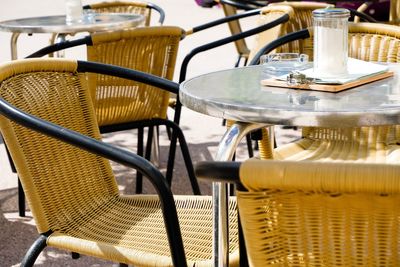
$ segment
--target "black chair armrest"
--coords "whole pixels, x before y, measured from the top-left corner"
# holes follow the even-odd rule
[[[42,57],[48,54],[60,51],[66,49],[82,45],[92,45],[92,41],[91,36],[86,36],[84,37],[79,39],[57,43],[47,46],[27,56],[26,58],[33,58]]]
[[[287,34],[278,38],[262,47],[255,55],[250,62],[249,65],[255,65],[259,64],[260,57],[265,54],[267,54],[278,47],[285,44],[295,40],[303,39],[311,37],[308,29],[304,29],[299,31],[298,31]]]
[[[271,22],[265,24],[240,33],[208,43],[195,48],[185,56],[182,63],[180,72],[179,81],[180,83],[186,79],[187,68],[190,61],[195,55],[208,50],[230,43],[238,40],[243,39],[274,27],[289,20],[289,14],[285,14]]]
[[[239,162],[229,162],[207,161],[203,161],[205,162],[200,162],[195,165],[195,171],[196,177],[200,179],[204,179],[215,182],[240,183],[239,172],[240,167],[241,163]]]
[[[190,34],[198,32],[216,26],[232,21],[252,16],[260,14],[261,10],[261,9],[253,9],[242,13],[229,16],[218,19],[207,23],[196,26],[191,29],[186,31],[187,34]]]
[[[170,92],[175,94],[179,94],[179,84],[167,79],[151,74],[143,72],[114,65],[94,62],[86,61],[82,61],[78,60],[78,69],[77,67],[78,72],[89,72],[114,76],[127,79],[136,81],[148,84]]]

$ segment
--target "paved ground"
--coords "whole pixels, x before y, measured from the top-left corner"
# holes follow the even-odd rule
[[[37,236],[36,228],[29,212],[25,218],[19,218],[17,211],[17,204],[16,175],[11,172],[2,141],[0,139],[0,166],[1,170],[0,187],[0,266],[18,266],[21,259],[26,250]],[[194,162],[213,159],[219,141],[225,129],[221,124],[221,119],[213,118],[184,109],[181,126],[186,136]],[[218,8],[207,9],[197,6],[193,0],[158,0],[153,2],[163,7],[166,12],[166,20],[165,25],[178,25],[185,29],[223,16],[223,12]],[[62,0],[43,0],[39,1],[17,0],[2,0],[2,5],[0,13],[0,20],[12,19],[20,17],[59,14],[64,12]],[[235,50],[233,45],[227,45],[223,47],[196,57],[190,65],[188,77],[215,70],[232,67],[236,58]],[[53,249],[46,249],[38,259],[36,266],[118,266],[111,263],[83,256],[80,260],[71,260],[70,254]],[[183,57],[195,46],[229,34],[227,27],[223,26],[216,29],[190,36],[182,41],[178,61],[177,70]],[[18,48],[20,58],[47,44],[49,36],[44,34],[39,34],[32,36],[21,36]],[[180,153],[178,153],[176,162],[175,177],[173,183],[173,191],[177,194],[190,194],[190,189],[183,166]],[[120,166],[113,165],[122,193],[134,193],[134,174],[129,170]],[[104,141],[133,150],[135,149],[135,136],[133,132],[104,135]],[[10,33],[0,33],[0,62],[10,60],[9,43]],[[165,171],[165,161],[168,145],[164,132],[162,132],[160,169]],[[291,130],[278,130],[278,142],[286,142],[297,135]],[[210,194],[210,185],[201,181],[201,186],[203,193]],[[78,50],[67,54],[67,57],[77,57],[82,58],[83,52]],[[242,145],[238,152],[239,158],[246,158],[246,151]],[[245,20],[245,27],[253,24],[252,20]],[[146,192],[152,192],[151,188],[147,185]],[[84,5],[96,1],[83,1]]]

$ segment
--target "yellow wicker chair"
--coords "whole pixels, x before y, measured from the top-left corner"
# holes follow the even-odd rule
[[[307,127],[303,128],[302,132],[303,138],[295,142],[281,146],[274,150],[272,158],[286,160],[318,160],[339,161],[343,160],[375,162],[385,162],[390,156],[391,150],[390,146],[399,142],[400,135],[398,126],[376,126],[372,127],[342,128],[329,128]],[[349,56],[355,58],[368,61],[389,62],[400,62],[400,27],[392,25],[373,23],[350,23],[349,28]],[[308,34],[309,38],[302,39],[299,44],[299,51],[308,55],[312,61],[313,45],[312,31],[309,29]],[[260,147],[267,150],[271,147],[267,137],[260,142]]]
[[[108,65],[96,63],[58,59],[26,59],[0,64],[0,129],[17,169],[40,236],[27,253],[21,266],[32,266],[36,258],[46,245],[87,255],[137,266],[212,266],[212,201],[210,197],[200,196],[173,196],[162,174],[148,161],[128,151],[102,143],[86,73],[99,72],[152,84],[171,91],[178,90],[179,85],[149,74]],[[107,158],[142,172],[152,183],[159,196],[143,195],[120,195],[109,161],[103,158]],[[231,243],[238,244],[237,229],[236,200],[232,199],[230,208],[231,220]],[[238,245],[233,245],[231,252],[232,266],[238,266]]]
[[[251,159],[243,163],[227,162],[213,162],[199,164],[196,168],[198,177],[211,177],[232,182],[240,180],[242,190],[237,191],[237,202],[250,266],[397,266],[400,261],[400,210],[400,173],[399,156],[385,163],[360,163],[301,161],[287,161]],[[399,146],[392,147],[399,154]]]
[[[165,12],[161,7],[149,2],[139,1],[108,1],[106,2],[101,2],[83,6],[83,10],[92,10],[98,13],[128,13],[139,14],[145,16],[145,26],[156,25],[153,23],[151,23],[151,16],[153,10],[158,13],[159,18],[157,24],[161,26],[164,22],[165,16]]]

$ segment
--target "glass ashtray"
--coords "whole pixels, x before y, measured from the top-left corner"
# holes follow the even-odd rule
[[[264,67],[265,71],[280,72],[288,72],[296,70],[301,70],[307,65],[308,61],[308,55],[304,54],[294,53],[277,53],[271,54],[264,55],[260,57],[260,62]]]

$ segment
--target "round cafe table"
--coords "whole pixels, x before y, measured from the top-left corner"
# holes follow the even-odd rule
[[[180,101],[188,108],[204,114],[237,122],[228,129],[220,141],[216,157],[216,161],[226,161],[231,160],[238,144],[243,137],[251,131],[266,126],[277,125],[332,127],[349,127],[400,124],[400,64],[390,64],[389,69],[394,72],[394,76],[381,80],[359,86],[336,93],[262,86],[259,81],[270,77],[263,71],[262,66],[257,66],[238,68],[209,73],[184,81],[180,86]],[[229,253],[228,232],[227,194],[228,189],[225,183],[215,182],[213,186],[213,204],[214,232],[213,247],[214,266],[227,266]]]
[[[11,41],[11,60],[17,59],[17,42],[18,38],[21,33],[31,34],[38,33],[49,33],[58,34],[58,38],[62,40],[67,35],[72,35],[79,32],[91,32],[112,30],[135,27],[143,24],[145,19],[143,15],[119,13],[84,13],[81,21],[74,23],[67,23],[65,15],[35,17],[25,18],[4,21],[0,22],[0,31],[12,32]]]

